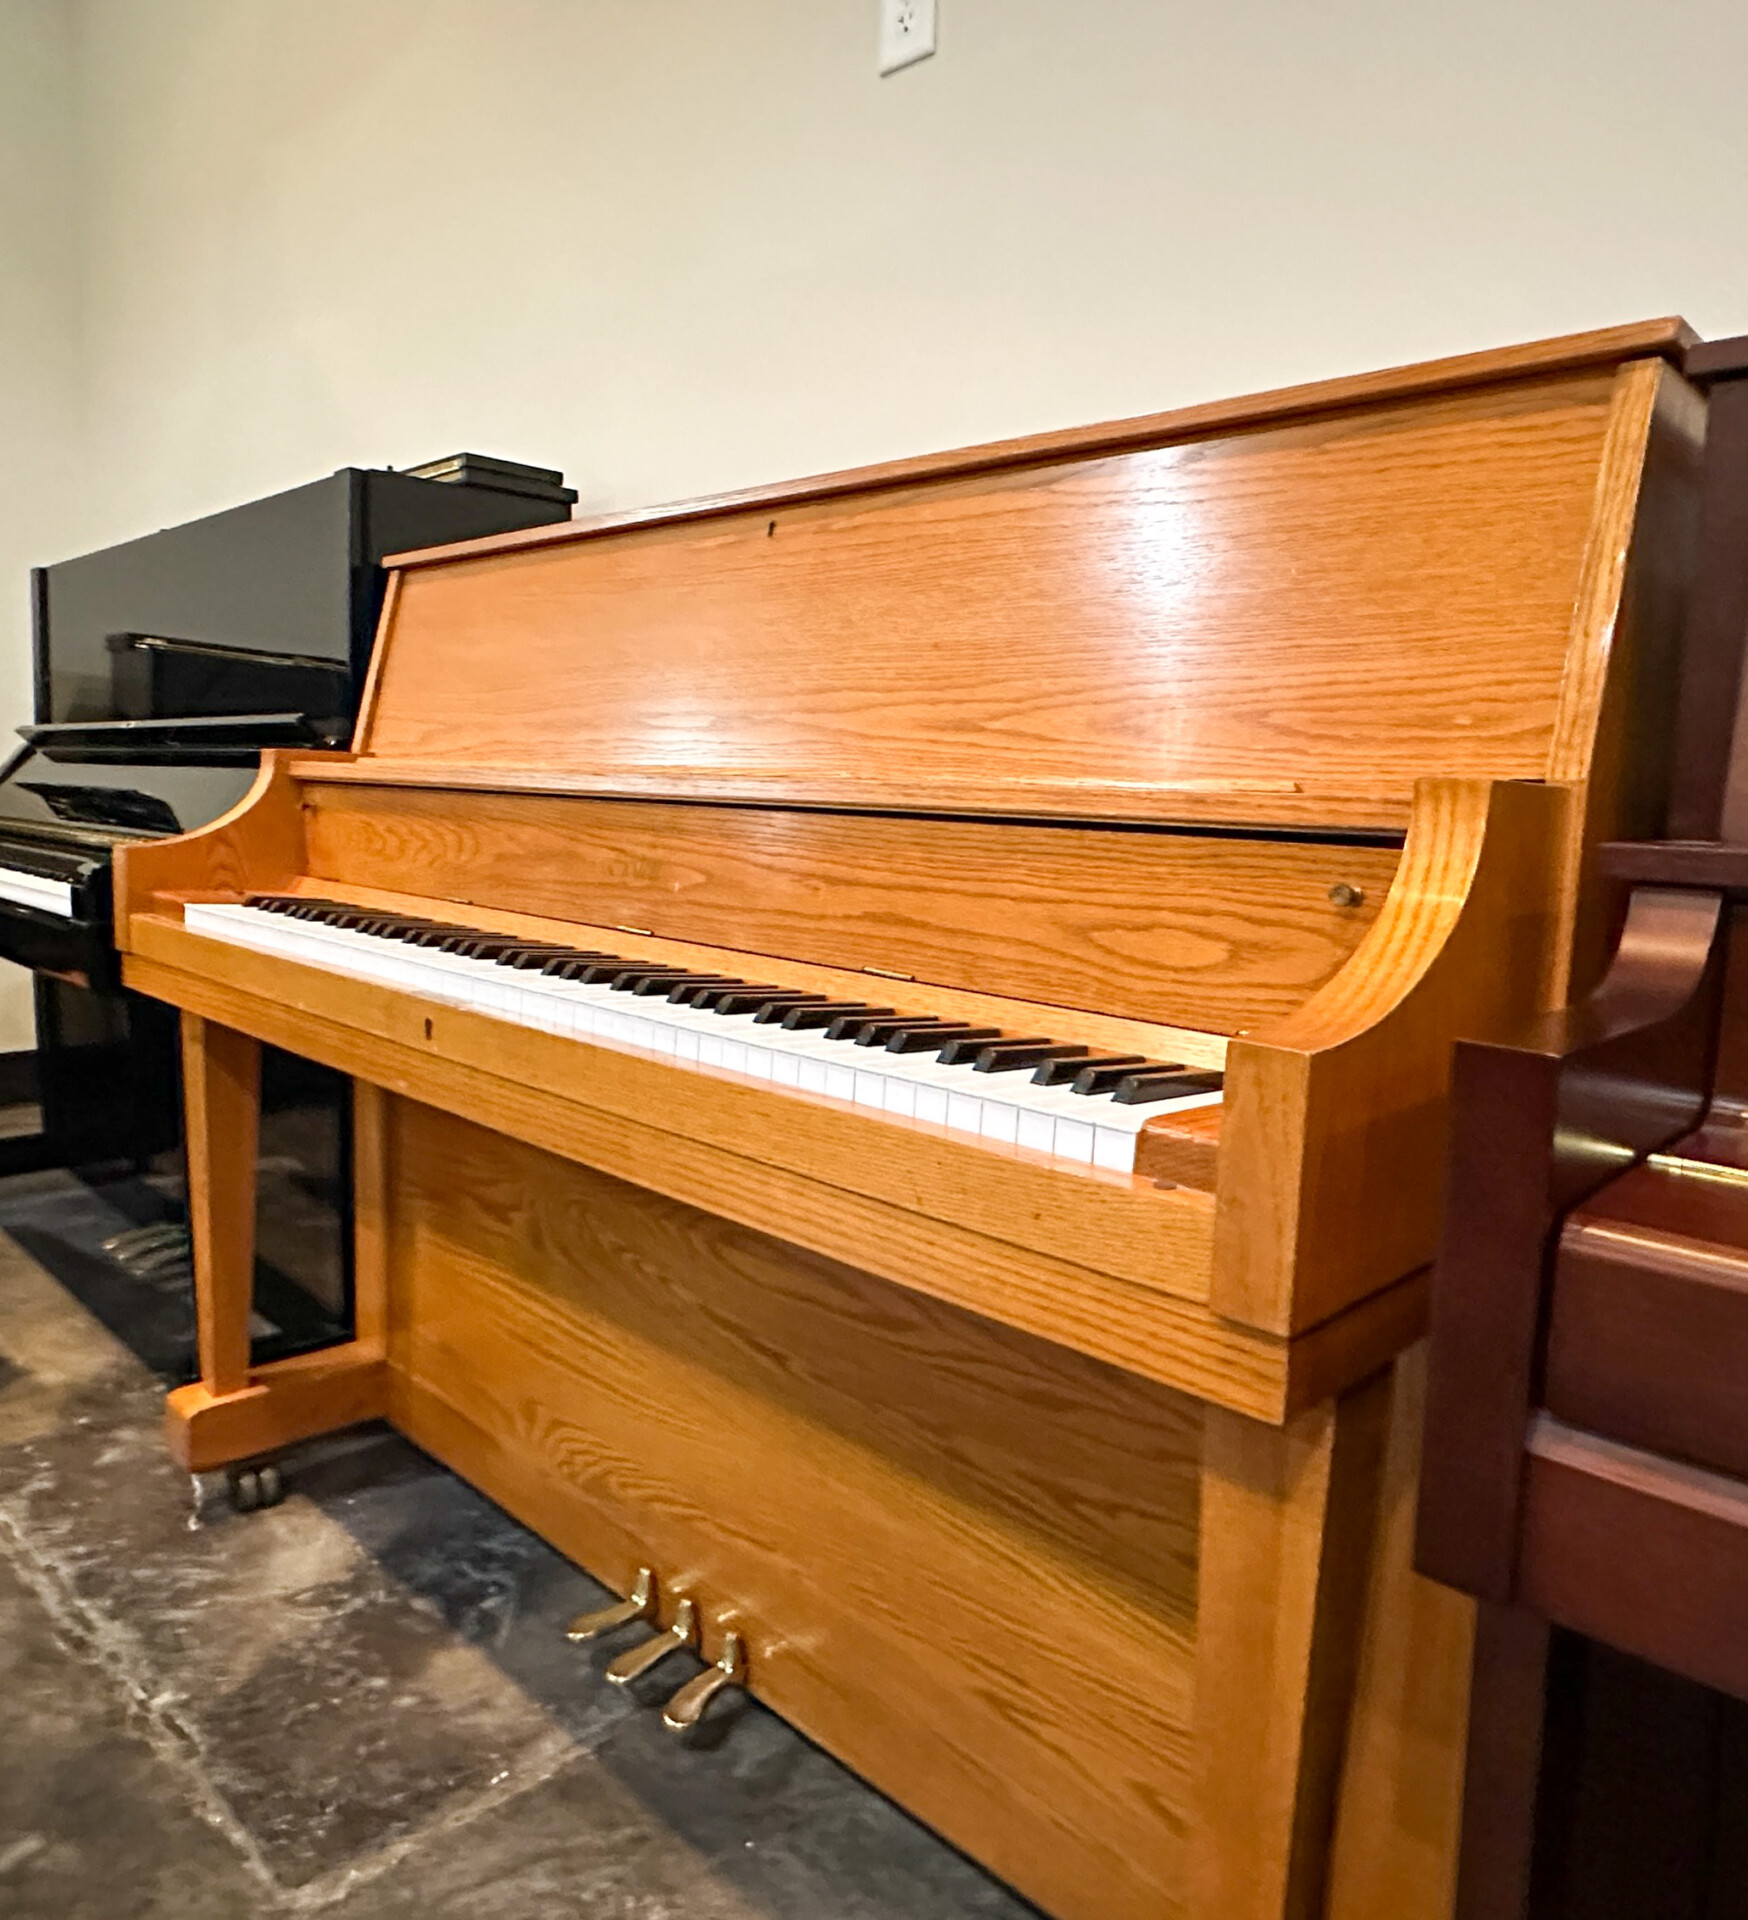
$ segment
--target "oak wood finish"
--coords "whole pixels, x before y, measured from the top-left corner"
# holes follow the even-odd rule
[[[1713,371],[1705,357],[1718,343],[1700,343],[1685,322],[1672,316],[1285,388],[1082,428],[1066,429],[967,449],[919,456],[790,483],[504,534],[393,556],[389,565],[410,568],[539,545],[603,537],[628,526],[660,524],[884,488],[969,472],[992,472],[1068,456],[1109,453],[1362,408],[1376,403],[1606,368],[1646,356],[1695,367],[1702,377]]]
[[[921,786],[949,809],[959,791],[1002,790],[1011,810],[1034,787],[1160,788],[1154,817],[1192,816],[1174,785],[1231,782],[1199,814],[1269,823],[1283,812],[1243,783],[1289,781],[1315,803],[1318,795],[1406,796],[1429,764],[1450,775],[1539,778],[1549,775],[1596,485],[1616,411],[1614,375],[1578,375],[1201,442],[801,506],[546,546],[409,572],[384,643],[370,754],[392,763],[655,775],[674,792],[690,773],[730,789],[743,773],[802,799]]]
[[[1421,1660],[1459,1663],[1462,1633],[1405,1570],[1414,1378],[1388,1366],[1421,1332],[1452,1036],[1497,1033],[1559,991],[1592,918],[1592,847],[1638,824],[1636,694],[1661,658],[1692,480],[1693,394],[1666,365],[1685,336],[1661,324],[891,468],[412,561],[383,626],[354,754],[279,756],[248,806],[203,835],[130,852],[117,872],[129,984],[359,1077],[361,1342],[339,1366],[351,1389],[558,1544],[623,1589],[641,1564],[703,1610],[707,1657],[730,1626],[746,1635],[755,1689],[1063,1920],[1364,1914],[1447,1848],[1454,1693],[1427,1680],[1435,1721],[1416,1748],[1409,1677]],[[180,901],[290,888],[866,994],[869,964],[913,975],[880,997],[1227,1071],[1225,1111],[1149,1128],[1134,1177],[1071,1169],[614,1048],[543,1036],[209,940],[180,923]],[[263,1370],[189,1425],[221,1448],[289,1395]]]
[[[254,1269],[260,1049],[256,1038],[184,1011],[181,1040],[189,1210],[195,1281],[198,1355],[202,1381],[216,1397],[234,1393],[248,1384]]]
[[[417,1440],[623,1591],[640,1563],[661,1569],[665,1619],[682,1594],[701,1608],[711,1657],[719,1625],[740,1623],[759,1695],[1055,1914],[1143,1920],[1184,1911],[1182,1822],[1189,1798],[1201,1410],[1194,1400],[942,1305],[409,1102],[393,1103],[391,1415]]]
[[[424,895],[568,921],[636,925],[702,943],[836,967],[899,969],[921,983],[976,984],[990,993],[1229,1033],[1285,1016],[1343,966],[1376,915],[1398,865],[1395,848],[1257,839],[1211,839],[1175,833],[671,804],[523,794],[479,794],[461,808],[442,790],[307,783],[309,875],[387,889],[416,874]],[[1338,886],[1364,895],[1354,907],[1331,901]]]
[[[1374,1523],[1388,1406],[1388,1379],[1383,1374],[1342,1400],[1329,1402],[1282,1429],[1207,1408],[1196,1646],[1196,1745],[1200,1763],[1193,1844],[1194,1912],[1227,1920],[1300,1919],[1323,1912],[1329,1845],[1362,1616],[1361,1595]]]
[[[380,1344],[352,1342],[254,1368],[238,1389],[217,1393],[204,1380],[173,1390],[166,1399],[166,1445],[173,1458],[189,1472],[202,1472],[260,1455],[268,1455],[313,1437],[384,1416],[388,1409],[388,1378]]]
[[[1436,1232],[1439,1169],[1446,1143],[1452,1033],[1501,1034],[1539,1008],[1558,897],[1554,868],[1565,840],[1568,795],[1556,787],[1422,781],[1398,883],[1348,967],[1287,1020],[1228,1049],[1212,1302],[1229,1317],[1284,1332],[1311,1325],[1430,1256]]]
[[[1405,1351],[1393,1370],[1378,1527],[1371,1556],[1351,1717],[1347,1732],[1325,1907],[1328,1920],[1450,1920],[1462,1816],[1475,1603],[1414,1571],[1413,1536],[1425,1401],[1427,1350],[1424,1340]]]
[[[453,1023],[442,1026],[438,1048],[413,1031],[398,1039],[226,985],[216,968],[185,972],[133,956],[126,976],[140,990],[247,1024],[265,1040],[458,1114],[475,1115],[500,1131],[751,1225],[782,1232],[790,1242],[900,1277],[904,1284],[1265,1418],[1279,1418],[1303,1390],[1293,1376],[1306,1367],[1324,1392],[1347,1369],[1374,1367],[1421,1325],[1422,1301],[1390,1293],[1319,1334],[1293,1343],[1236,1326],[1198,1304],[1081,1264],[929,1218],[910,1206],[802,1176],[683,1134],[592,1108],[453,1059]],[[885,1144],[877,1162],[866,1147],[867,1132],[884,1124],[819,1104],[791,1121],[799,1138],[835,1136],[837,1157],[858,1176],[903,1181],[907,1164],[938,1189],[953,1182],[988,1207],[987,1165],[944,1161],[927,1135],[908,1161]],[[997,1223],[1009,1234],[1038,1224],[1012,1208]],[[1211,1213],[1183,1215],[1185,1234],[1207,1233]],[[721,1130],[747,1144],[745,1109]],[[639,1076],[645,1063],[618,1055],[613,1066]],[[1072,1251],[1084,1257],[1091,1244],[1109,1261],[1110,1243],[1081,1241]],[[1153,1191],[1136,1196],[1150,1204],[1175,1202],[1181,1196]],[[981,1157],[983,1151],[942,1137],[939,1144]],[[317,980],[304,990],[320,1001],[327,983]],[[688,1096],[708,1113],[712,1105],[701,1091]],[[1333,1368],[1320,1347],[1335,1339]]]

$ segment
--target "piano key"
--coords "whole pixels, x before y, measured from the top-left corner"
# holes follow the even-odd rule
[[[1174,1063],[1155,1063],[1144,1060],[1116,1064],[1094,1065],[1084,1063],[1072,1082],[1073,1093],[1083,1096],[1110,1093],[1127,1077],[1141,1072],[1168,1073],[1176,1070]]]
[[[1057,1159],[1130,1170],[1140,1129],[1158,1113],[1218,1102],[1220,1078],[1130,1056],[1055,1053],[1068,1043],[970,1028],[964,1020],[850,1002],[643,961],[461,929],[463,946],[494,943],[491,955],[419,943],[423,924],[414,916],[382,915],[327,902],[305,916],[273,904],[187,907],[188,925],[555,1034],[643,1048],[681,1065],[715,1066],[792,1090],[848,1101],[865,1111],[921,1120],[970,1136],[1018,1145]],[[1120,1104],[1108,1088],[1084,1094],[1043,1074],[1072,1067],[1124,1068],[1116,1081],[1140,1090]],[[978,1055],[991,1048],[1052,1050],[1034,1073],[977,1072]],[[534,948],[544,953],[537,966],[516,964]]]
[[[877,1018],[860,1023],[853,1037],[854,1044],[860,1048],[885,1047],[894,1037],[919,1030],[935,1030],[951,1024],[941,1016],[925,1015],[896,1015],[886,1018]],[[828,1028],[828,1038],[833,1036]]]
[[[636,997],[665,998],[675,1001],[689,1000],[693,993],[706,988],[725,988],[744,984],[738,977],[732,976],[690,973],[677,982],[659,975],[653,975],[638,984],[633,990]]]
[[[894,1033],[885,1041],[887,1051],[900,1054],[939,1052],[950,1043],[957,1046],[994,1036],[999,1030],[975,1027],[969,1023],[956,1023],[948,1021],[932,1026],[913,1026]]]
[[[1082,1055],[1047,1059],[1033,1075],[1034,1084],[1048,1087],[1071,1085],[1080,1072],[1092,1068],[1123,1066],[1138,1068],[1146,1065],[1145,1057],[1133,1055]]]
[[[1220,1089],[1223,1084],[1223,1074],[1212,1071],[1179,1070],[1148,1075],[1137,1075],[1126,1078],[1115,1089],[1113,1099],[1120,1105],[1144,1105],[1166,1100],[1175,1100]]]
[[[940,1050],[940,1064],[947,1066],[971,1065],[981,1049],[992,1042],[1001,1041],[1008,1037],[999,1029],[973,1027],[950,1038]]]
[[[894,1008],[856,1002],[836,1002],[823,999],[816,1003],[801,1003],[783,1010],[779,1017],[773,1010],[771,1021],[792,1032],[828,1027],[835,1019],[847,1017],[874,1017],[893,1014]],[[763,1010],[757,1017],[761,1021],[767,1021],[767,1014]]]
[[[822,997],[796,990],[765,987],[738,986],[710,998],[711,1009],[720,1017],[747,1015],[754,1017],[767,1007],[789,1007]]]
[[[1019,1040],[1000,1042],[985,1047],[978,1053],[974,1065],[977,1072],[988,1074],[1034,1068],[1047,1059],[1078,1058],[1084,1061],[1090,1050],[1086,1046],[1045,1041]]]
[[[71,882],[28,873],[9,867],[0,867],[0,898],[12,903],[70,919],[74,917],[73,887]]]

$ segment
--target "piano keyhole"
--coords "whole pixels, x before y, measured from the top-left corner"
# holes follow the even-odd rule
[[[434,1024],[432,1019],[426,1018],[423,1023],[424,1027],[424,1036],[428,1041],[432,1039],[434,1035]]]

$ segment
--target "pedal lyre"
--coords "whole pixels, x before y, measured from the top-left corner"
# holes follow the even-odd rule
[[[566,1630],[566,1638],[573,1642],[583,1642],[639,1620],[654,1619],[657,1609],[655,1577],[652,1568],[639,1568],[629,1598],[598,1609],[580,1614],[572,1620]]]
[[[673,1653],[691,1647],[696,1640],[698,1632],[696,1606],[690,1599],[681,1599],[677,1604],[673,1626],[617,1656],[605,1669],[607,1680],[618,1685],[628,1685]]]
[[[746,1660],[744,1643],[740,1633],[730,1630],[725,1633],[722,1652],[715,1664],[680,1687],[663,1708],[663,1722],[668,1729],[683,1736],[688,1735],[698,1726],[712,1701],[725,1689],[745,1686]]]

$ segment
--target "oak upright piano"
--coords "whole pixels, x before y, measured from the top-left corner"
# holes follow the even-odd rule
[[[686,1644],[763,1699],[1061,1920],[1438,1913],[1455,1830],[1467,1613],[1408,1568],[1425,1265],[1432,1252],[1452,1038],[1496,1033],[1556,999],[1608,930],[1588,851],[1655,808],[1659,697],[1681,594],[1703,404],[1676,367],[1686,330],[1662,321],[401,558],[351,752],[279,754],[242,807],[204,833],[123,854],[118,910],[128,983],[183,1008],[204,1378],[170,1399],[170,1444],[192,1469],[245,1459],[351,1421],[384,1415],[630,1599],[599,1653],[627,1670]],[[358,1331],[349,1348],[254,1371],[247,1364],[248,1142],[261,1041],[325,1060],[358,1080]]]

